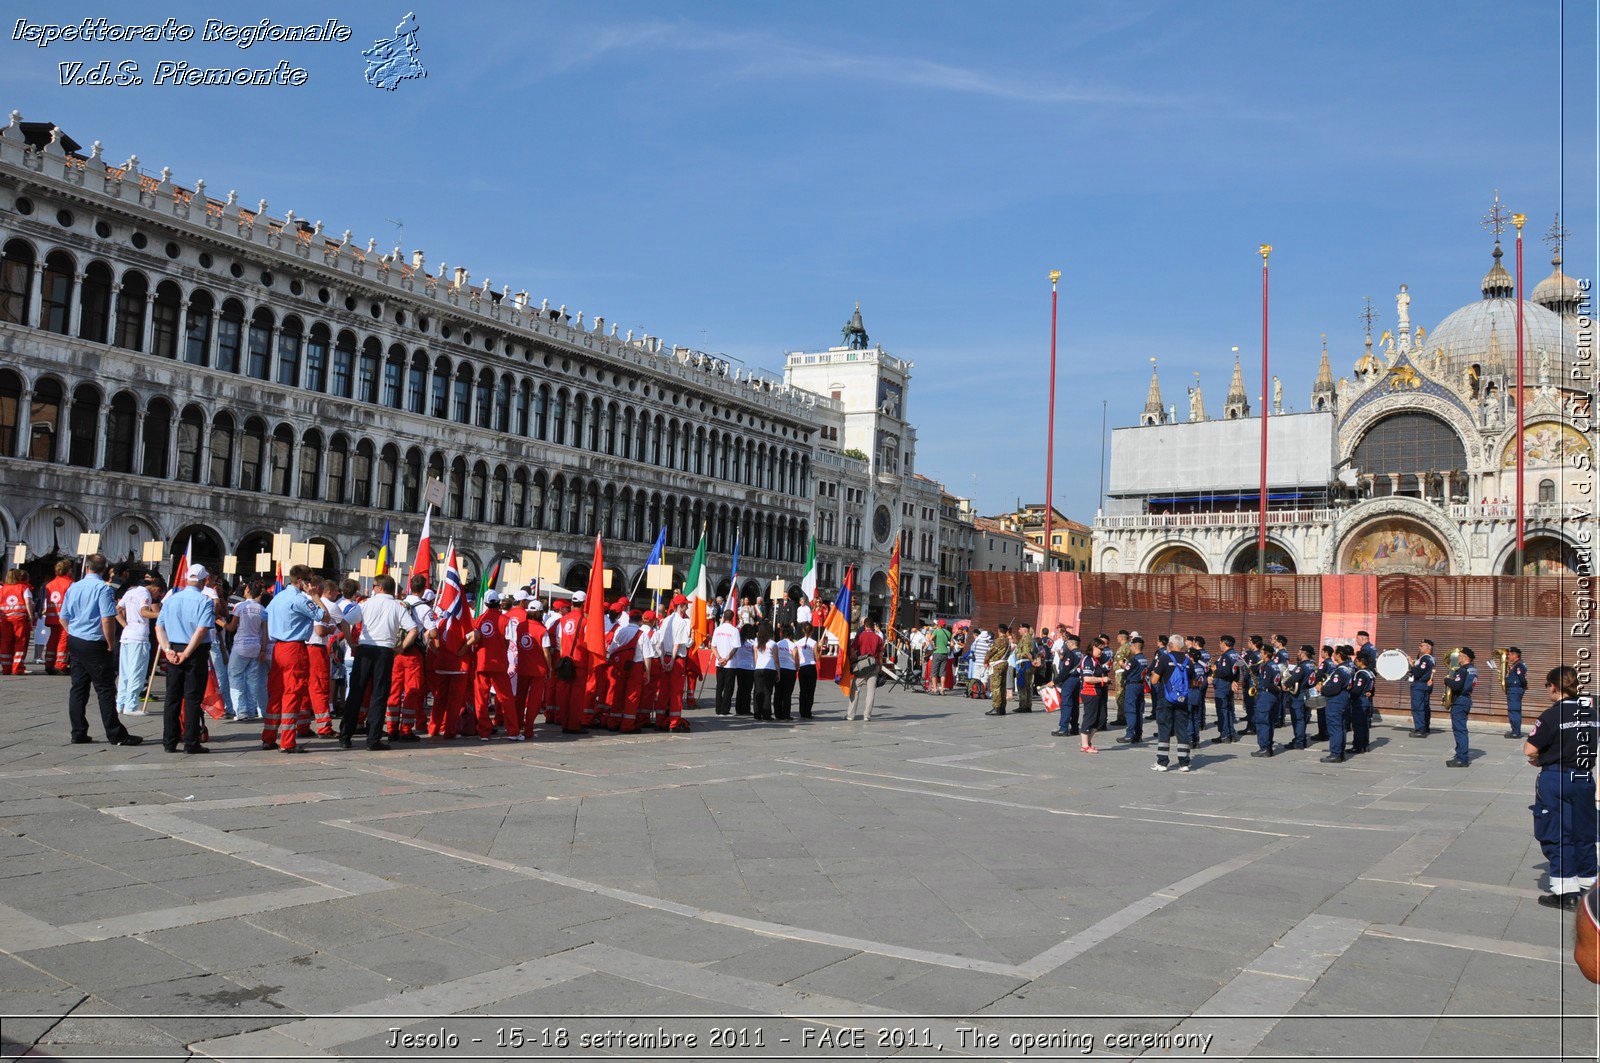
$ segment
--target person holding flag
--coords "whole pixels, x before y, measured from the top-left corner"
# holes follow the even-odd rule
[[[460,713],[465,702],[466,670],[464,659],[467,624],[463,621],[464,595],[453,542],[446,550],[446,565],[434,606],[434,621],[437,638],[430,643],[426,667],[432,697],[428,726],[428,736],[449,740],[457,737]]]
[[[797,624],[809,629],[813,621],[813,610],[812,606],[816,599],[817,585],[816,537],[812,536],[809,541],[808,549],[800,585],[803,600],[797,605],[795,619]]]
[[[424,591],[430,586],[434,561],[431,550],[431,504],[425,511],[425,516],[415,556],[410,571],[413,580],[418,576],[422,577]]]
[[[897,614],[900,597],[900,564],[901,560],[900,541],[897,537],[893,547],[888,575],[889,609],[887,629],[883,639],[891,644],[894,640]]]

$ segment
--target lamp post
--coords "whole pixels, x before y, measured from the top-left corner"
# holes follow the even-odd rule
[[[1269,394],[1268,313],[1269,281],[1268,258],[1273,248],[1268,244],[1261,244],[1257,250],[1263,260],[1262,271],[1262,340],[1261,344],[1262,408],[1260,443],[1260,483],[1257,573],[1264,576],[1266,572],[1267,517],[1268,489],[1268,423],[1269,409],[1266,398]]]
[[[1044,572],[1052,569],[1051,560],[1053,521],[1053,468],[1055,401],[1056,394],[1058,282],[1061,276],[1061,270],[1051,270],[1048,274],[1051,286],[1050,374],[1048,409],[1046,486],[1044,524]]]
[[[1516,550],[1515,575],[1524,575],[1524,562],[1526,519],[1524,501],[1525,481],[1524,432],[1525,425],[1524,406],[1524,334],[1523,311],[1523,230],[1527,217],[1521,213],[1513,213],[1512,218],[1516,231],[1516,329],[1517,333],[1516,354],[1516,383],[1515,400],[1517,411],[1515,500],[1516,514],[1515,536]]]

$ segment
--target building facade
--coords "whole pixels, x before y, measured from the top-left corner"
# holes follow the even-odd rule
[[[1498,241],[1478,299],[1446,316],[1432,332],[1410,322],[1411,293],[1401,284],[1393,324],[1374,347],[1370,329],[1351,375],[1335,381],[1325,345],[1307,413],[1284,412],[1281,385],[1274,381],[1268,425],[1268,572],[1499,575],[1516,571],[1517,299]],[[1237,362],[1222,419],[1207,419],[1198,386],[1189,389],[1188,420],[1179,423],[1175,408],[1164,405],[1154,368],[1140,425],[1114,431],[1108,500],[1095,525],[1098,567],[1105,572],[1252,572],[1258,564],[1261,411],[1253,417]],[[1553,270],[1522,303],[1526,544],[1522,570],[1530,575],[1575,572],[1594,531],[1593,337],[1581,286],[1562,272],[1557,228]]]
[[[846,563],[881,581],[894,534],[937,535],[938,493],[912,476],[916,432],[896,414],[881,420],[897,444],[860,459],[845,454],[865,425],[853,382],[839,397],[612,325],[424,258],[376,251],[261,201],[252,207],[139,169],[137,157],[115,167],[48,124],[24,123],[14,111],[0,137],[0,537],[38,556],[73,551],[80,532],[97,533],[108,556],[136,559],[148,539],[214,564],[232,555],[245,575],[277,531],[323,545],[326,573],[342,574],[375,553],[384,524],[415,533],[433,480],[444,493],[431,530],[436,548],[453,539],[469,580],[492,561],[538,547],[561,555],[563,583],[585,582],[595,534],[605,537],[611,589],[632,589],[661,527],[679,579],[704,528],[718,592],[727,593],[730,555],[737,540],[743,590],[764,592],[768,578],[797,579],[814,528],[837,581]],[[932,589],[938,556],[921,552],[903,570]],[[873,349],[903,393],[910,366]]]

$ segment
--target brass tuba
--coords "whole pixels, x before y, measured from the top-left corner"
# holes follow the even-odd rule
[[[1508,676],[1508,648],[1498,648],[1493,651],[1497,660],[1498,678],[1502,691],[1506,691]]]
[[[1446,657],[1445,666],[1447,677],[1457,669],[1461,663],[1460,646],[1450,650]],[[1444,708],[1449,708],[1455,700],[1455,692],[1450,689],[1447,681],[1443,701]]]

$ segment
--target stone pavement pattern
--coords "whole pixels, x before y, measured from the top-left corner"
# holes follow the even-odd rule
[[[0,678],[0,1059],[650,1058],[616,1043],[581,1050],[579,1037],[601,1031],[698,1031],[697,1051],[658,1051],[681,1059],[813,1054],[815,1037],[861,1027],[867,1044],[815,1055],[836,1058],[1082,1058],[1156,1057],[1245,1058],[1595,1058],[1596,993],[1570,963],[1570,917],[1535,905],[1542,860],[1529,828],[1532,775],[1512,742],[1478,731],[1472,770],[1447,770],[1448,734],[1420,741],[1389,725],[1376,729],[1374,751],[1340,767],[1316,763],[1320,750],[1252,761],[1247,743],[1204,747],[1192,775],[1151,773],[1149,747],[1082,756],[1043,713],[984,718],[985,702],[889,692],[871,723],[845,722],[836,691],[824,683],[819,718],[790,725],[691,713],[694,734],[564,737],[543,731],[534,743],[435,742],[372,755],[316,740],[308,757],[264,753],[249,726],[217,722],[209,758],[163,754],[157,718],[125,718],[148,742],[137,749],[67,745],[63,679]],[[393,1049],[391,1029],[461,1037],[456,1049]],[[745,1031],[733,1050],[708,1045],[713,1027]]]

